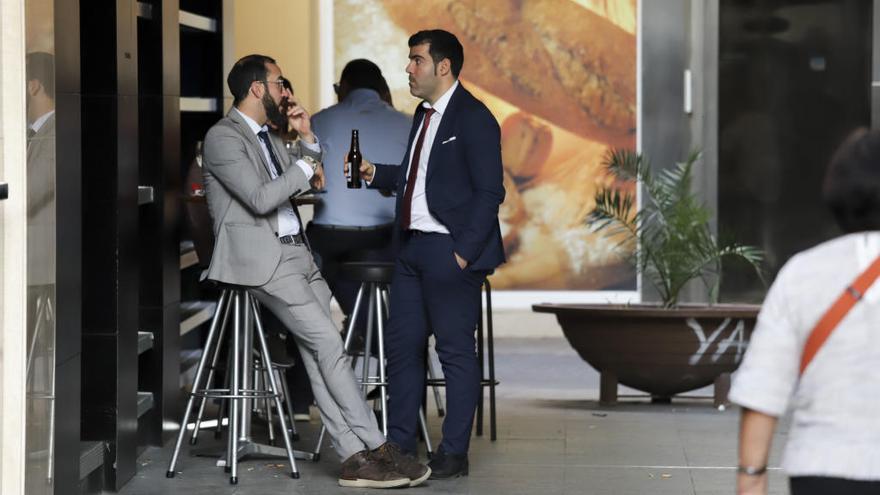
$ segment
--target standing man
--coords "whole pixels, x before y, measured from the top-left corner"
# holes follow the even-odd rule
[[[321,143],[325,162],[330,169],[325,178],[326,192],[321,203],[316,206],[314,219],[309,225],[307,232],[313,247],[320,257],[321,272],[344,313],[351,318],[359,283],[338,278],[339,264],[351,261],[392,261],[391,246],[395,212],[395,199],[376,190],[347,188],[343,168],[351,142],[352,129],[358,129],[361,152],[383,163],[397,163],[406,154],[410,120],[408,116],[395,110],[383,97],[390,97],[388,86],[378,66],[369,60],[358,59],[348,62],[342,72],[338,84],[334,85],[339,103],[317,113],[312,118],[313,129]],[[365,327],[365,319],[361,318],[357,329],[362,332]]]
[[[362,398],[336,328],[331,320],[329,306],[330,292],[313,261],[296,207],[290,198],[312,186],[321,187],[323,179],[318,142],[312,132],[308,113],[294,101],[288,102],[284,96],[282,72],[273,59],[262,55],[250,55],[239,60],[230,71],[227,82],[234,99],[234,108],[207,132],[204,148],[205,185],[208,203],[214,222],[215,246],[206,277],[224,283],[246,286],[287,328],[298,342],[322,418],[338,453],[344,459],[339,485],[353,487],[388,488],[419,484],[430,475],[430,470],[415,463],[408,465],[410,476],[395,472],[383,458],[386,442],[370,409]],[[278,129],[293,128],[301,138],[288,152],[278,137],[268,132],[268,122]]]
[[[409,62],[407,66],[411,95],[425,99],[415,110],[407,153],[400,168],[363,161],[360,171],[372,187],[397,190],[397,222],[395,235],[400,244],[391,291],[391,311],[388,338],[389,390],[391,398],[389,440],[404,453],[397,458],[401,459],[415,451],[418,414],[425,387],[424,355],[430,328],[436,337],[436,348],[447,384],[447,413],[443,423],[443,440],[429,465],[434,480],[468,475],[468,446],[479,393],[481,373],[475,350],[475,330],[479,316],[481,286],[486,276],[505,260],[497,214],[504,197],[499,124],[487,108],[457,81],[463,64],[463,47],[452,33],[440,30],[420,31],[409,38]]]

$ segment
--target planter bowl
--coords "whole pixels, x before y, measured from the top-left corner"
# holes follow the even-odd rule
[[[555,314],[569,343],[587,363],[602,374],[601,400],[608,403],[616,400],[616,383],[649,393],[654,397],[665,399],[677,394],[716,384],[716,403],[724,403],[730,375],[739,365],[752,333],[760,305],[686,305],[670,309],[649,305],[605,305],[539,304],[533,306],[533,311]],[[723,397],[719,397],[719,377],[721,383]]]

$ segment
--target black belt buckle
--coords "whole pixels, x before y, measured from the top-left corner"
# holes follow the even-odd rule
[[[288,244],[297,245],[304,244],[304,238],[302,234],[297,234],[293,235],[287,235],[279,237],[279,241],[283,244]]]

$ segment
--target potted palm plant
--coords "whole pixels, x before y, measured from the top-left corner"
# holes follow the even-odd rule
[[[755,323],[759,306],[718,304],[722,260],[738,258],[760,277],[763,254],[756,248],[732,242],[720,242],[710,229],[711,212],[692,191],[692,170],[699,160],[700,152],[692,152],[687,159],[671,168],[655,173],[644,156],[629,150],[610,150],[606,162],[608,171],[614,178],[612,185],[597,191],[595,208],[586,220],[596,229],[618,240],[618,248],[644,280],[653,286],[660,298],[659,304],[606,305],[539,304],[532,307],[535,311],[555,314],[568,340],[581,357],[601,373],[600,402],[616,402],[618,383],[650,393],[655,400],[666,400],[677,394],[715,383],[715,400],[718,405],[725,401],[730,374],[739,364]],[[681,291],[695,279],[705,285],[709,295],[709,304],[679,304]],[[617,186],[635,180],[642,186],[641,209],[633,191]]]

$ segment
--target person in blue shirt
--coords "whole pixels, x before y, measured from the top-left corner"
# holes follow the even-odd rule
[[[326,170],[325,185],[326,191],[320,204],[316,205],[314,217],[307,230],[313,249],[319,255],[321,272],[344,313],[350,315],[354,305],[358,288],[358,283],[340,279],[338,275],[339,264],[350,261],[392,261],[391,245],[393,224],[395,216],[395,200],[389,193],[367,188],[347,189],[344,165],[351,143],[352,129],[358,129],[360,149],[363,154],[383,163],[400,163],[406,152],[411,122],[411,117],[395,110],[392,105],[389,88],[378,66],[367,59],[356,59],[347,63],[341,74],[339,82],[333,86],[340,102],[319,112],[312,117],[312,128],[321,143]],[[364,318],[359,318],[358,330],[362,331],[365,325]]]

